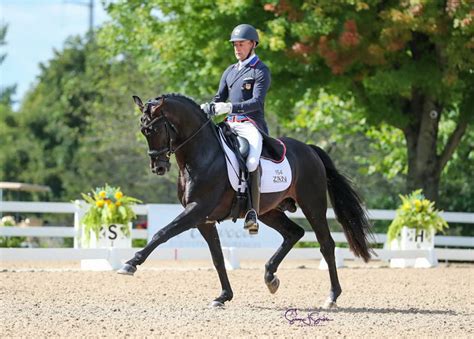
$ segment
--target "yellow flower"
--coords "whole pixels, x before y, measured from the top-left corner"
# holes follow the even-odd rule
[[[114,204],[117,206],[121,206],[122,203],[119,201],[118,201]]]
[[[99,195],[101,198],[105,198],[106,196],[106,192],[105,191],[101,191],[100,190]]]
[[[402,210],[407,211],[409,211],[411,208],[411,204],[408,202],[404,202],[402,208]]]
[[[103,200],[99,200],[97,201],[96,202],[96,206],[100,208],[104,206],[104,202]]]
[[[110,205],[112,203],[110,199],[107,199],[106,202],[107,205]]]
[[[422,207],[422,203],[419,199],[415,199],[417,200],[414,200],[415,208],[416,206],[416,211],[420,211]]]
[[[123,197],[123,193],[119,191],[118,190],[115,194],[115,198],[118,199],[122,198]]]

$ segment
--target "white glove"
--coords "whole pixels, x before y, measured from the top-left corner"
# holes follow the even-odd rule
[[[209,106],[209,103],[204,103],[200,105],[200,107],[203,111],[205,109],[208,104]]]
[[[217,102],[219,103],[215,103],[215,107],[214,108],[217,116],[218,115],[223,114],[227,114],[232,112],[232,103],[227,103]]]

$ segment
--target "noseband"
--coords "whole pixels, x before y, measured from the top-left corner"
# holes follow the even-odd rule
[[[158,132],[160,126],[164,124],[167,136],[168,142],[167,141],[168,146],[165,147],[160,150],[149,150],[148,155],[153,159],[157,159],[160,155],[165,154],[167,159],[177,150],[172,150],[172,143],[177,133],[176,129],[169,121],[161,112],[161,115],[152,119],[147,116],[143,116],[141,120],[141,129],[143,133],[146,137],[152,136]],[[169,132],[171,131],[173,132],[174,136]]]
[[[162,98],[162,102],[154,111],[159,110],[159,114],[153,118],[148,114],[144,113],[141,118],[141,130],[146,137],[150,137],[158,133],[160,127],[164,124],[168,141],[166,146],[159,150],[149,150],[148,154],[152,160],[156,160],[160,156],[164,154],[167,162],[169,162],[170,156],[178,151],[182,147],[191,140],[208,124],[212,121],[210,118],[196,131],[179,145],[173,148],[173,144],[175,141],[178,132],[176,128],[168,119],[164,114],[161,108],[164,103],[164,98]],[[145,112],[149,109],[149,105],[154,103],[157,101],[149,101],[145,107]]]

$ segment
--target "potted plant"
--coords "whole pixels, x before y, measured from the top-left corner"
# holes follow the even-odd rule
[[[131,247],[131,220],[137,218],[131,206],[137,203],[141,203],[139,199],[124,195],[119,187],[113,187],[106,184],[105,187],[98,187],[87,195],[82,192],[82,196],[88,205],[88,209],[81,221],[83,228],[83,245],[87,247]],[[116,246],[124,238],[130,246]]]
[[[421,189],[415,191],[406,196],[400,195],[403,204],[396,210],[396,215],[389,227],[387,237],[388,242],[392,250],[415,250],[419,249],[432,250],[433,258],[427,260],[430,262],[423,264],[417,264],[417,259],[391,259],[391,267],[428,267],[435,266],[437,261],[434,257],[434,239],[436,232],[441,231],[448,227],[447,222],[438,214],[441,212],[434,207],[434,203],[425,198]]]

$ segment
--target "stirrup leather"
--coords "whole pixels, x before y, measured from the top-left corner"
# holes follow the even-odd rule
[[[254,171],[249,173],[249,184],[251,203],[251,207],[246,214],[245,219],[244,229],[248,229],[250,234],[256,234],[258,231],[258,224],[257,220],[258,216],[260,201],[260,166]]]

